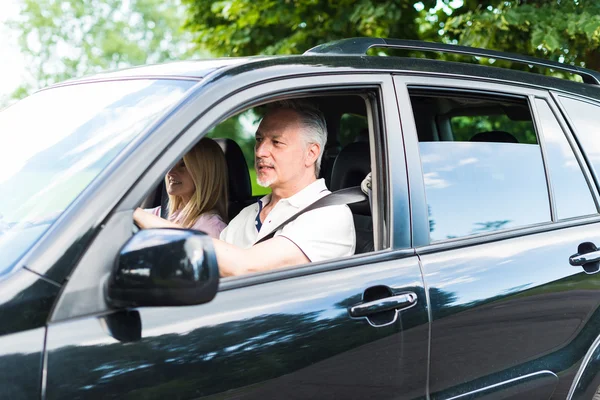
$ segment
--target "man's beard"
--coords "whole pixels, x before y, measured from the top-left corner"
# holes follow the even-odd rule
[[[261,176],[257,176],[256,181],[259,186],[264,187],[269,187],[274,183],[275,179],[275,177],[272,178],[267,180],[263,180],[259,177]]]
[[[261,160],[258,160],[255,164],[255,170],[257,174],[256,179],[258,185],[262,187],[269,187],[275,182],[276,178],[277,177],[273,177],[269,179],[265,177],[266,178],[261,178],[260,170],[260,166],[271,167],[269,168],[274,168],[274,165],[272,163],[268,163]]]

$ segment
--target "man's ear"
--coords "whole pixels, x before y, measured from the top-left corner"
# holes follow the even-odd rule
[[[320,145],[317,143],[310,143],[307,147],[306,159],[305,166],[308,167],[316,163],[321,151]]]

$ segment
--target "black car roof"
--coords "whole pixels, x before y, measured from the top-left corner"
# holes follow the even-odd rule
[[[238,75],[250,70],[257,71],[264,70],[265,77],[281,76],[299,74],[347,72],[351,71],[363,73],[376,72],[422,74],[464,79],[480,79],[502,83],[509,83],[567,92],[591,98],[600,101],[600,85],[576,82],[547,76],[539,74],[482,65],[417,58],[382,56],[324,54],[314,53],[313,54],[286,56],[262,56],[242,58],[222,58],[193,61],[183,61],[137,67],[103,73],[63,82],[58,85],[97,81],[127,79],[187,79],[200,80],[210,75],[215,78],[230,75]]]

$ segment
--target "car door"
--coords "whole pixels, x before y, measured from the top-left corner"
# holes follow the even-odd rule
[[[39,398],[41,394],[39,384],[42,378],[42,365],[45,333],[46,333],[45,323],[49,315],[51,306],[59,291],[59,286],[45,280],[28,270],[20,268],[4,274],[0,287],[0,397],[10,399],[22,399]]]
[[[419,262],[411,246],[406,227],[410,226],[405,162],[402,150],[389,158],[383,153],[376,186],[390,188],[374,196],[374,204],[388,204],[389,212],[382,209],[378,223],[388,240],[377,252],[258,275],[222,280],[215,300],[203,305],[183,307],[153,307],[130,310],[109,310],[104,304],[102,293],[103,283],[120,247],[131,235],[131,211],[170,165],[205,132],[234,109],[241,109],[258,97],[282,95],[292,91],[308,91],[369,86],[378,97],[373,102],[373,128],[382,136],[385,125],[399,127],[393,84],[390,75],[346,75],[289,79],[259,85],[260,77],[250,72],[226,81],[229,86],[206,88],[222,95],[225,100],[208,111],[153,162],[103,224],[103,229],[83,256],[56,306],[47,334],[45,399],[80,398],[360,398],[424,398],[428,363],[428,325],[427,302]],[[390,311],[349,315],[349,307],[368,303],[376,306],[389,297],[405,300],[405,307]],[[386,146],[402,148],[401,131],[395,128],[386,139]],[[206,107],[206,98],[201,90],[189,106]],[[169,134],[159,128],[149,139]],[[252,88],[238,91],[252,81]],[[382,139],[377,150],[383,151]],[[238,92],[230,97],[227,91]]]
[[[599,243],[600,237],[596,190],[588,170],[556,105],[546,92],[473,81],[468,83],[447,79],[396,78],[402,124],[406,139],[412,203],[418,206],[413,212],[417,249],[431,301],[432,332],[429,393],[432,399],[485,397],[535,399],[566,398],[579,365],[598,335],[600,294],[597,290],[600,280],[591,265],[573,265],[578,253],[589,252],[589,243]]]

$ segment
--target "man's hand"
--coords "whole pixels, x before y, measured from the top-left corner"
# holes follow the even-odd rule
[[[242,249],[217,239],[213,240],[221,277],[233,276],[237,276],[250,273],[262,272],[284,267],[306,263],[310,262],[306,255],[290,240],[282,236],[278,236],[260,243],[247,249]]]

